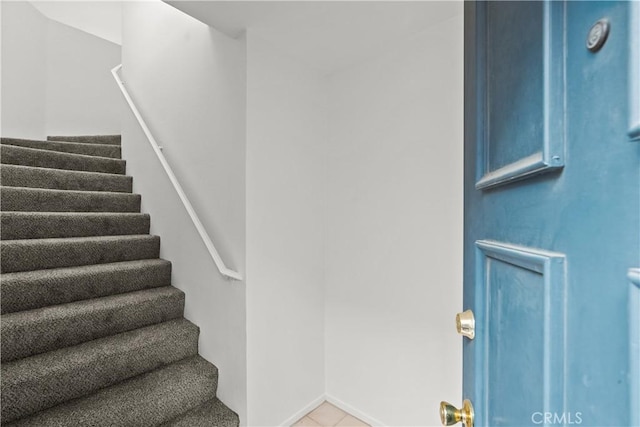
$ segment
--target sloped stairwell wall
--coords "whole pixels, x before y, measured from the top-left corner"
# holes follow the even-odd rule
[[[132,2],[124,4],[122,76],[124,83],[171,166],[226,264],[242,274],[245,270],[245,42],[231,39],[162,2]],[[185,317],[201,327],[200,353],[220,369],[218,397],[241,416],[241,424],[246,424],[246,315],[244,282],[230,281],[220,275],[161,166],[129,109],[123,109],[123,157],[127,159],[128,172],[136,177],[133,191],[145,193],[142,210],[154,216],[152,232],[163,235],[162,256],[173,261],[173,285],[186,292]]]
[[[44,39],[45,35],[45,17],[25,2],[1,2],[0,9],[2,15],[1,30],[2,40],[1,53],[2,67],[1,71],[2,75],[1,99],[2,111],[1,123],[3,136],[22,136],[26,138],[42,138],[46,136],[45,123],[45,96],[46,92],[45,79],[46,59]]]
[[[121,46],[60,23],[50,20],[26,1],[1,2],[2,20],[1,30],[2,88],[2,136],[43,139],[48,135],[81,134],[120,134],[120,109],[123,103],[118,91],[113,86],[109,70],[120,62]]]

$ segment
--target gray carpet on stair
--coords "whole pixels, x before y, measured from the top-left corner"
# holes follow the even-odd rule
[[[137,194],[96,191],[98,192],[84,191],[56,190],[46,189],[14,187],[1,187],[0,192],[0,201],[3,211],[26,211],[49,212],[140,212],[141,197]]]
[[[120,174],[125,174],[126,168],[126,163],[124,160],[99,157],[37,149],[7,145],[0,145],[0,163],[57,169]]]
[[[153,289],[42,308],[24,312],[18,312],[4,315],[0,330],[3,346],[1,356],[3,362],[17,359],[82,343],[91,340],[182,317],[184,306],[184,293],[175,288],[168,286]]]
[[[133,235],[131,236],[108,236],[48,239],[7,240],[2,242],[1,253],[2,263],[0,272],[5,273],[76,266],[87,265],[156,258],[159,256],[160,240],[158,236],[145,235]]]
[[[49,141],[63,141],[85,143],[107,144],[116,145],[121,145],[121,135],[84,135],[82,136],[48,136],[47,139]]]
[[[82,396],[152,370],[197,354],[198,348],[198,328],[183,318],[95,340],[82,344],[2,364],[1,377],[3,393],[1,397],[2,419],[6,422],[20,418]],[[78,381],[77,376],[78,372],[83,372],[82,381]]]
[[[4,164],[0,166],[0,185],[10,187],[21,187],[66,190],[91,191],[103,191],[132,193],[132,177],[126,175],[110,174],[95,172],[87,172],[34,167]]]
[[[150,218],[149,214],[133,213],[110,213],[74,212],[0,212],[0,221],[2,232],[0,238],[4,240],[31,239],[78,237],[128,235],[149,234]]]
[[[147,259],[141,260],[63,268],[30,271],[2,274],[0,278],[0,287],[2,314],[16,312],[49,306],[119,294],[170,285],[171,281],[171,263],[161,259]]]
[[[171,262],[159,258],[160,238],[149,234],[150,216],[140,212],[141,197],[132,193],[132,178],[125,175],[126,163],[120,159],[120,135],[49,137],[47,141],[7,138],[0,140],[0,294],[1,318],[0,417],[2,426],[129,426],[238,427],[238,416],[216,398],[218,372],[216,367],[198,356],[199,328],[183,318],[185,294],[171,285]]]
[[[232,411],[216,398],[206,402],[198,407],[162,425],[162,427],[209,427],[213,426],[220,427],[233,427],[238,426],[239,422],[238,415]]]
[[[12,138],[1,138],[0,141],[1,144],[18,146],[39,149],[70,153],[81,154],[102,157],[121,159],[121,149],[119,145],[99,144],[92,144],[72,142],[63,142],[45,141],[24,139]]]
[[[147,427],[156,426],[170,420],[183,413],[199,406],[215,396],[217,385],[217,368],[197,355],[102,390],[81,399],[74,400],[7,425],[13,427],[74,427],[83,426],[102,427],[125,426]]]

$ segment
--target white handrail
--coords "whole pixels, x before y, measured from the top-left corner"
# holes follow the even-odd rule
[[[118,73],[122,67],[122,63],[111,70],[113,76],[124,97],[163,167],[199,234],[215,263],[220,273],[225,277],[236,280],[242,280],[242,276],[237,272],[227,268],[189,200],[175,175],[163,154],[160,147],[150,131],[134,103]]]

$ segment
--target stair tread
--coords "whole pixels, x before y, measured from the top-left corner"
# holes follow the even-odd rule
[[[121,145],[121,135],[89,135],[61,136],[48,136],[47,139],[49,141],[66,141],[71,142],[94,143],[114,145]]]
[[[0,141],[1,144],[18,146],[59,152],[81,154],[96,157],[101,157],[121,159],[121,151],[120,146],[109,144],[95,144],[64,141],[52,141],[2,137]]]
[[[159,258],[160,237],[151,235],[128,235],[126,236],[99,236],[9,240],[3,241],[0,249],[3,262],[0,266],[0,272],[6,273],[54,268],[107,263],[140,259]]]
[[[171,280],[171,262],[157,258],[120,262],[9,273],[2,274],[0,278],[2,314],[32,309],[130,292],[156,287],[169,285]]]
[[[152,240],[159,239],[159,237],[154,235],[141,234],[141,235],[96,236],[80,237],[51,238],[41,239],[22,239],[10,240],[3,242],[3,246],[7,247],[9,245],[19,245],[32,246],[36,245],[41,246],[53,244],[53,245],[60,244],[68,244],[90,242],[110,242],[128,240],[126,241],[147,240]]]
[[[87,394],[144,373],[197,354],[199,328],[185,319],[176,319],[49,352],[2,364],[1,370],[2,378],[2,420],[6,422],[32,414],[36,412]]]
[[[127,175],[99,172],[70,170],[31,166],[7,164],[1,164],[0,169],[2,186],[9,187],[35,188],[65,190],[88,191],[108,191],[126,193],[132,193],[132,177]]]
[[[103,196],[108,195],[113,195],[119,197],[130,197],[132,194],[119,192],[101,191],[75,190],[68,190],[50,189],[23,187],[5,187],[11,189],[16,189],[35,192],[53,192],[57,194],[61,194],[65,193],[70,194],[90,194]],[[138,197],[138,194],[133,194]]]
[[[26,212],[11,211],[7,212],[0,212],[0,240],[56,238],[102,236],[121,235],[140,235],[149,233],[150,219],[149,214],[126,212]]]
[[[121,159],[116,159],[55,151],[0,144],[0,150],[2,155],[0,161],[3,164],[11,164],[69,170],[89,171],[119,174],[125,174],[126,166],[126,161]]]
[[[2,363],[78,344],[95,339],[182,317],[184,305],[184,293],[176,288],[169,286],[155,288],[97,298],[2,315],[2,321],[0,325],[3,346],[1,355]]]
[[[3,211],[44,211],[48,212],[75,211],[87,212],[91,211],[110,212],[139,212],[141,198],[140,194],[105,191],[66,190],[20,187],[7,187],[1,186],[0,194]]]
[[[237,427],[239,423],[238,415],[231,410],[218,399],[214,398],[178,417],[162,425],[161,427],[209,427],[213,426],[220,427]]]
[[[59,217],[63,218],[80,217],[94,217],[98,218],[115,217],[149,217],[149,214],[136,212],[53,212],[9,211],[0,211],[0,216],[15,217],[29,216],[32,217]]]
[[[56,426],[61,427],[87,425],[98,427],[115,425],[145,427],[158,425],[215,397],[217,382],[217,368],[199,356],[194,356],[101,390],[86,397],[77,399],[37,413],[32,416],[18,420],[9,425],[14,427],[39,426]]]

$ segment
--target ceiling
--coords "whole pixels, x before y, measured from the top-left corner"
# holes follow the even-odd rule
[[[246,30],[264,39],[285,53],[297,57],[310,66],[326,73],[349,67],[377,54],[392,49],[396,42],[409,38],[437,23],[463,14],[463,3],[459,1],[214,1],[164,0],[169,4],[234,38],[243,34]]]
[[[390,50],[398,41],[409,38],[433,25],[463,13],[462,1],[263,1],[167,0],[171,5],[228,35],[235,38],[247,31],[264,39],[284,53],[295,57],[310,66],[323,72],[328,73],[354,65],[378,54]],[[39,11],[49,18],[92,34],[118,44],[122,44],[122,1],[30,1]]]

